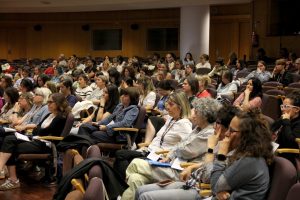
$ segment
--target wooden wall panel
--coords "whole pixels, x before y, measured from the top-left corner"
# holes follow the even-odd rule
[[[241,60],[245,54],[247,59],[250,57],[250,48],[251,50],[250,41],[251,37],[250,24],[250,15],[245,15],[247,16],[241,15],[243,16],[238,16],[212,17],[211,23],[210,36],[210,59],[211,63],[214,63],[217,57],[222,57],[227,62],[230,53],[234,51],[237,55]]]
[[[6,58],[7,56],[8,49],[7,42],[7,30],[6,30],[2,28],[0,30],[0,58]]]
[[[250,31],[251,27],[250,22],[243,22],[239,23],[239,42],[238,40],[239,47],[238,52],[239,58],[243,58],[245,54],[246,56],[246,60],[249,60],[251,55],[251,29]]]
[[[121,55],[129,57],[135,55],[146,56],[152,53],[146,50],[146,29],[152,27],[179,27],[180,19],[180,11],[177,7],[176,9],[164,9],[148,10],[126,11],[96,12],[82,13],[73,13],[23,14],[2,14],[0,21],[1,31],[0,36],[6,34],[6,31],[10,30],[14,31],[14,37],[21,38],[19,42],[22,46],[24,52],[10,55],[7,54],[7,46],[8,42],[6,38],[0,45],[0,58],[12,59],[19,58],[19,56],[33,58],[44,58],[57,57],[60,53],[64,53],[67,57],[73,54],[80,56],[106,56],[104,55],[114,56]],[[123,39],[122,50],[118,51],[93,51],[91,43],[92,35],[92,30],[102,28],[121,28],[123,31]],[[42,31],[34,31],[33,26],[37,24],[42,24]],[[86,24],[90,25],[90,31],[83,31],[81,26]],[[134,23],[139,25],[139,30],[132,30],[130,25]],[[179,55],[179,51],[176,51],[175,54]],[[24,31],[18,31],[22,27]],[[166,52],[158,52],[163,55]]]

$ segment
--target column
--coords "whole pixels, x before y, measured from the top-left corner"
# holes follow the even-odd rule
[[[205,5],[201,6],[181,7],[180,31],[180,58],[183,60],[187,52],[191,52],[196,63],[198,63],[200,55],[204,53],[209,55],[209,38],[210,16],[210,9],[209,5]]]

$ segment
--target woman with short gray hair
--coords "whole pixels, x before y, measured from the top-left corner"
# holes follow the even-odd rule
[[[42,121],[45,116],[49,113],[47,103],[48,99],[51,94],[51,92],[48,88],[42,87],[40,88],[36,88],[34,92],[33,102],[33,106],[31,110],[19,121],[18,125],[15,126],[15,129],[20,132],[26,132],[26,130],[36,128],[38,124]]]
[[[218,111],[221,107],[217,100],[210,98],[198,98],[193,101],[194,111],[192,114],[192,118],[193,124],[197,126],[184,138],[171,149],[167,156],[159,162],[172,163],[178,159],[182,161],[197,162],[201,162],[204,158],[204,156],[207,150],[207,138],[214,133],[213,123],[216,121]],[[127,168],[126,173],[127,184],[129,185],[129,188],[123,193],[122,198],[124,200],[134,199],[135,194],[135,190],[140,186],[151,183],[158,182],[168,179],[171,179],[175,181],[180,181],[180,171],[169,167],[159,167],[157,166],[153,167],[147,160],[141,159],[134,159]]]

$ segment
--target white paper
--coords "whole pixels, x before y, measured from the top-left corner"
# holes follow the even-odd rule
[[[279,146],[279,144],[274,142],[271,143],[273,147],[273,153],[275,153]]]
[[[171,166],[171,168],[178,170],[183,170],[183,169],[180,165],[183,161],[178,158],[176,158],[173,162]]]
[[[30,142],[29,136],[28,138],[26,135],[21,134],[17,132],[15,132],[15,135],[18,140],[21,140]]]
[[[115,123],[113,119],[109,124],[108,124],[105,126],[111,125]]]
[[[16,132],[16,130],[12,128],[10,128],[4,127],[5,132]]]
[[[148,155],[147,158],[153,161],[158,161],[160,157],[160,155],[156,154],[155,151],[151,151]]]

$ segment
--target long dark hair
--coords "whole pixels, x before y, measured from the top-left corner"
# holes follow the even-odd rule
[[[111,83],[114,84],[119,87],[121,82],[120,78],[120,74],[117,70],[117,69],[113,67],[108,70],[109,78]],[[112,82],[112,78],[114,78],[114,82]]]
[[[61,84],[65,86],[65,87],[70,89],[71,94],[75,95],[74,94],[73,81],[69,79],[66,79],[62,81]]]
[[[25,88],[26,88],[26,92],[29,92],[33,90],[34,89],[34,85],[31,80],[27,78],[23,78],[20,83],[20,87],[21,86]]]
[[[199,92],[199,83],[197,79],[193,77],[189,77],[185,78],[190,86],[191,88],[191,90],[194,96],[195,95]]]
[[[240,141],[235,149],[233,156],[230,159],[231,162],[239,159],[243,157],[263,157],[269,165],[273,159],[273,148],[271,144],[272,139],[270,130],[267,122],[262,116],[259,109],[255,108],[256,109],[251,109],[247,112],[239,112],[235,115],[240,121],[239,127],[240,133]]]
[[[250,100],[256,97],[261,97],[262,99],[263,94],[262,89],[262,85],[260,80],[256,78],[252,77],[254,78],[251,78],[247,81],[252,80],[253,89],[251,93],[250,94],[249,98]]]
[[[120,96],[119,93],[117,86],[116,86],[112,84],[106,86],[109,97],[109,101],[105,103],[105,109],[106,111],[111,109],[114,110],[114,109],[119,103]]]
[[[7,104],[7,106],[5,108],[5,112],[6,112],[10,109],[16,104],[14,103],[17,103],[19,98],[19,94],[17,89],[13,87],[10,87],[6,88],[4,92],[8,97],[10,100],[10,102],[6,102]]]
[[[67,117],[67,116],[71,110],[71,108],[70,108],[68,103],[65,97],[62,93],[55,93],[50,96],[50,98],[51,96],[53,100],[57,107],[58,115],[63,117]]]

